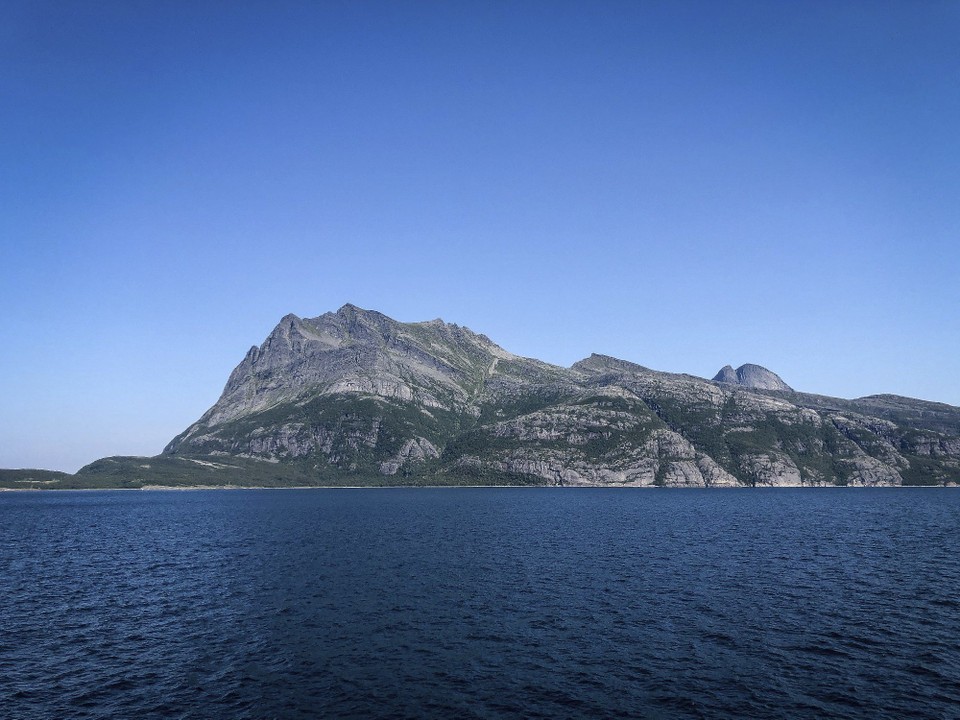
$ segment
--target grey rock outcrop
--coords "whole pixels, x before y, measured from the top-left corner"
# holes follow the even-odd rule
[[[729,365],[724,366],[713,379],[714,382],[739,385],[746,388],[786,391],[793,391],[778,375],[760,365],[750,364],[744,364],[735,370]]]

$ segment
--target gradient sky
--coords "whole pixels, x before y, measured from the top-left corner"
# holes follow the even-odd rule
[[[960,1],[660,2],[182,2],[5,0],[0,15],[0,466],[72,470],[107,454],[154,454],[216,401],[231,369],[290,311],[311,318],[350,302],[408,322],[440,317],[486,334],[510,351],[565,365],[598,351],[655,368],[710,377],[724,364],[760,363],[798,389],[845,397],[890,392],[960,405]]]

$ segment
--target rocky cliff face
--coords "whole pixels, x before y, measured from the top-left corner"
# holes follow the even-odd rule
[[[776,374],[757,365],[727,366],[712,380],[655,371],[615,358],[595,354],[566,369],[511,354],[484,336],[445,322],[400,323],[378,313],[349,305],[311,320],[287,315],[261,346],[252,348],[231,375],[219,401],[165,449],[165,456],[212,464],[231,458],[271,464],[278,479],[288,475],[320,484],[352,478],[356,481],[665,486],[945,484],[960,481],[960,408],[888,396],[849,401],[793,392]]]

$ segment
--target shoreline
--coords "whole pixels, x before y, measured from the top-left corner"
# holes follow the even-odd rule
[[[572,486],[538,485],[372,485],[350,486],[337,485],[277,486],[201,485],[180,486],[154,485],[132,488],[128,487],[80,488],[14,488],[0,487],[0,493],[9,492],[156,492],[173,491],[178,492],[201,491],[292,490],[380,490],[459,489],[580,490],[603,489],[626,490],[711,490],[715,491],[758,490],[833,490],[890,489],[894,490],[929,489],[955,489],[960,487],[956,482],[943,485],[887,485],[855,486],[820,485],[744,486],[665,487],[650,485],[581,485]]]

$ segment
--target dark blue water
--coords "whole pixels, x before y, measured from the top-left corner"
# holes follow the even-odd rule
[[[960,490],[697,490],[413,489],[366,490],[0,493],[0,717],[11,718],[601,717],[678,718],[960,718]]]

